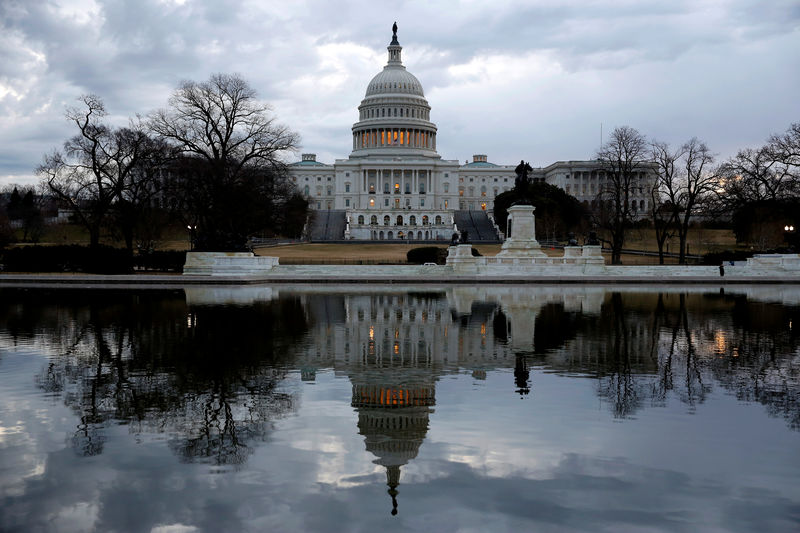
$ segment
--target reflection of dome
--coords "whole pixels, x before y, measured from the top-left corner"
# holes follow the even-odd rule
[[[385,386],[353,382],[352,404],[358,411],[358,433],[364,436],[366,449],[377,458],[372,462],[386,467],[388,492],[392,499],[392,515],[397,514],[397,488],[400,478],[400,467],[417,457],[421,445],[425,438],[429,424],[429,416],[435,403],[435,390],[433,385],[424,383],[395,386]]]

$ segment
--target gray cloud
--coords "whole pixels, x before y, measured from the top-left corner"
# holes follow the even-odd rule
[[[430,3],[335,3],[313,1],[283,5],[243,2],[236,6],[199,0],[122,2],[87,0],[51,2],[10,0],[0,4],[0,185],[31,173],[44,153],[61,144],[70,133],[62,112],[82,93],[96,93],[105,99],[112,120],[123,124],[128,117],[163,106],[174,87],[183,79],[205,79],[213,72],[239,72],[247,78],[265,100],[272,102],[279,118],[301,133],[305,151],[315,151],[326,161],[349,154],[349,131],[368,80],[382,67],[392,20],[397,20],[406,65],[423,83],[440,130],[439,149],[444,158],[463,159],[475,152],[489,152],[491,160],[505,164],[526,156],[539,164],[591,156],[599,141],[599,126],[632,125],[647,134],[675,143],[697,135],[723,156],[762,140],[800,118],[797,94],[800,89],[800,6],[789,0],[755,4],[744,0],[721,2],[532,2],[462,3],[457,10]]]

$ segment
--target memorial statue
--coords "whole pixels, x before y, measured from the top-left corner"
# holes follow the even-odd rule
[[[601,243],[600,242],[595,231],[590,231],[587,243],[589,245],[598,245]]]
[[[456,245],[459,243],[459,234],[457,233],[453,233],[451,237],[451,246],[455,246]]]
[[[530,179],[529,174],[533,170],[529,163],[524,162],[524,160],[521,160],[520,164],[515,168],[515,172],[517,176],[515,182],[515,187],[519,189],[526,187],[530,183]]]
[[[461,234],[459,242],[461,244],[469,244],[470,240],[469,242],[468,232],[467,230],[463,230],[462,232],[461,230]]]
[[[398,27],[397,28],[396,20],[393,24],[392,28],[393,34],[393,38],[396,40]]]

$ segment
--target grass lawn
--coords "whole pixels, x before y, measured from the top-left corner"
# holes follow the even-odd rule
[[[403,264],[406,260],[406,254],[409,249],[421,246],[420,244],[330,244],[312,243],[260,248],[255,251],[257,255],[279,256],[282,264]],[[733,232],[729,230],[714,230],[695,228],[690,231],[688,242],[690,254],[701,254],[729,249],[740,249],[747,248],[736,244]],[[88,245],[88,234],[83,227],[71,224],[47,226],[40,240],[41,245],[74,244]],[[173,225],[166,228],[157,244],[158,250],[188,250],[189,244],[185,228]],[[625,242],[625,248],[657,252],[654,230],[650,229],[630,230]],[[657,264],[657,257],[623,255],[623,264]],[[501,250],[499,245],[475,245],[476,249],[484,256],[494,256]],[[121,243],[106,235],[101,242],[114,246],[125,246]],[[677,237],[668,242],[668,251],[678,252]],[[563,251],[542,248],[545,253],[552,256],[560,256]],[[675,259],[667,259],[667,264],[676,263]],[[446,247],[446,243],[436,245]]]

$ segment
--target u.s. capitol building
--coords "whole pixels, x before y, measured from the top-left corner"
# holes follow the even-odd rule
[[[471,224],[481,241],[497,238],[487,217],[491,218],[494,197],[514,187],[516,165],[499,165],[489,162],[486,155],[473,155],[473,161],[461,165],[458,160],[445,160],[436,151],[438,128],[431,120],[431,109],[418,79],[403,66],[395,26],[386,65],[368,84],[365,96],[358,107],[359,119],[352,127],[352,151],[347,159],[337,159],[332,165],[318,162],[314,153],[304,153],[301,161],[289,165],[291,179],[317,212],[317,225],[328,228],[326,239],[391,240],[401,239],[422,240],[449,239],[458,225]],[[582,161],[560,161],[534,171],[531,178],[561,187],[591,208],[604,180],[601,166],[597,160]],[[631,200],[634,211],[647,212],[649,177],[642,173]]]

